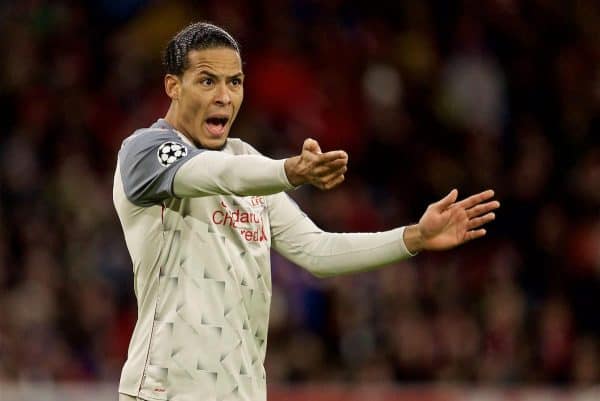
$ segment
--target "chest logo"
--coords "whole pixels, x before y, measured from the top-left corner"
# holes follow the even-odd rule
[[[256,212],[237,208],[233,209],[222,201],[220,204],[221,208],[213,211],[212,216],[212,223],[216,225],[226,226],[238,231],[241,237],[248,242],[264,242],[269,241],[265,230],[263,218],[261,214]]]
[[[166,167],[170,165],[176,161],[187,156],[188,152],[186,147],[182,144],[174,142],[165,142],[159,146],[157,153],[158,160],[162,166]]]

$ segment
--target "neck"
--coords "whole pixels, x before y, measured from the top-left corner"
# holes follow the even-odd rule
[[[172,102],[167,112],[165,116],[164,115],[164,120],[190,140],[193,143],[198,147],[202,147],[203,146],[194,139],[194,138],[183,125],[180,120],[178,111],[175,105]]]

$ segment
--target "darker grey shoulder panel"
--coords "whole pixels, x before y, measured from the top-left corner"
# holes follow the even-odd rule
[[[166,199],[174,197],[172,188],[175,175],[179,168],[188,160],[203,151],[185,143],[181,139],[174,131],[167,129],[150,128],[138,130],[129,137],[125,139],[119,152],[119,166],[125,193],[128,199],[134,204],[145,207],[155,205]]]

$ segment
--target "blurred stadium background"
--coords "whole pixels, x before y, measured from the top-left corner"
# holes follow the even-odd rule
[[[208,20],[224,26],[241,42],[247,78],[245,104],[231,135],[243,138],[268,156],[283,157],[298,152],[305,136],[315,137],[324,149],[343,148],[349,152],[351,165],[345,185],[329,193],[303,188],[292,194],[318,225],[331,231],[379,231],[415,221],[429,203],[456,187],[464,194],[492,187],[503,205],[486,238],[449,252],[424,255],[377,272],[323,280],[316,279],[274,254],[273,259],[273,298],[267,367],[271,400],[599,400],[600,354],[600,6],[596,0],[372,1],[313,0],[209,1],[204,2],[131,0],[65,1],[23,0],[0,2],[0,108],[4,126],[0,146],[0,400],[113,400],[136,314],[131,265],[111,199],[112,176],[120,141],[136,128],[147,126],[163,115],[169,102],[163,92],[159,54],[168,39],[189,21]]]

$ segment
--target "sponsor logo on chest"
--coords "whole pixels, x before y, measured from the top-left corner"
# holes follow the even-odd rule
[[[245,198],[235,198],[237,205],[233,206],[228,205],[225,201],[220,201],[220,207],[212,212],[211,217],[212,223],[216,225],[227,226],[238,231],[241,237],[248,242],[265,242],[267,239],[262,212],[265,207],[264,197],[254,196]],[[246,207],[240,205],[243,203]]]

